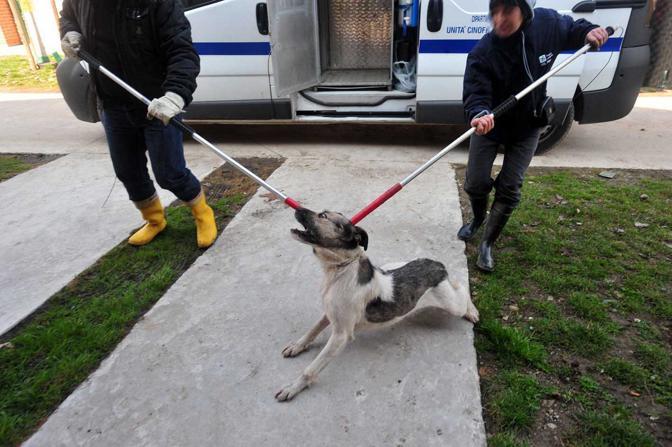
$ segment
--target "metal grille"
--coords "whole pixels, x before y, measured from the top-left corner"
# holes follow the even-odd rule
[[[392,28],[393,0],[329,0],[328,4],[329,10],[329,38],[330,46],[329,69],[377,69],[384,68],[389,69],[391,62]]]

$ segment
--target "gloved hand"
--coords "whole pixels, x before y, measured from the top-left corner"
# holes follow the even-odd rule
[[[74,58],[78,57],[78,52],[81,46],[82,34],[78,32],[74,31],[70,31],[66,33],[61,41],[61,46],[64,53],[66,57]]]
[[[156,98],[152,100],[148,108],[147,116],[149,120],[153,117],[160,119],[167,127],[172,117],[182,112],[182,108],[184,107],[184,101],[180,95],[172,92],[166,92],[166,94],[160,98]]]

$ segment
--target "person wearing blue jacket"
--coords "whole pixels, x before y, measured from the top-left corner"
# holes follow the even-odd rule
[[[598,48],[608,40],[607,31],[583,19],[577,20],[550,9],[534,8],[536,0],[491,0],[489,6],[493,30],[484,36],[469,54],[464,78],[463,101],[467,121],[476,129],[471,138],[464,190],[470,198],[474,219],[459,230],[458,237],[465,241],[471,240],[485,220],[489,194],[495,188],[495,196],[479,247],[477,265],[479,269],[489,272],[494,270],[492,247],[520,200],[524,175],[537,148],[540,134],[548,119],[544,111],[547,100],[545,83],[520,100],[512,110],[498,118],[496,123],[491,111],[509,97],[518,93],[550,70],[556,57],[564,50],[578,49],[586,43]],[[491,177],[492,167],[500,144],[505,148],[503,165],[495,181]]]

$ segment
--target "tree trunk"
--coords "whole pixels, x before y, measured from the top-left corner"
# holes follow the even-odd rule
[[[27,54],[27,58],[30,65],[31,69],[36,70],[39,68],[35,61],[34,56],[31,50],[30,44],[30,40],[28,34],[20,9],[15,0],[9,0],[8,2],[13,15],[16,26],[23,45],[25,49]]]

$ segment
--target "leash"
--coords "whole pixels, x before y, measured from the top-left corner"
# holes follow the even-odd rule
[[[355,225],[380,206],[396,194],[414,179],[425,171],[450,151],[467,139],[475,132],[475,127],[471,128],[404,179],[390,188],[351,218],[351,223]],[[495,119],[501,116],[510,110],[524,97],[548,79],[553,76],[575,60],[591,49],[591,44],[586,44],[580,49],[563,62],[523,90],[517,94],[510,97],[494,109],[492,113]],[[614,30],[611,26],[605,29],[610,37],[614,34]]]
[[[169,123],[179,129],[232,165],[239,171],[273,194],[284,203],[295,210],[303,207],[297,201],[289,197],[263,180],[251,171],[198,134],[193,128],[173,117]],[[133,96],[148,106],[151,101],[105,67],[94,57],[84,50],[80,50],[78,54],[81,59],[85,61],[92,67],[113,81]]]

